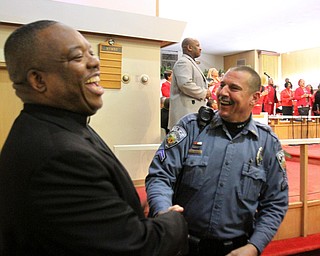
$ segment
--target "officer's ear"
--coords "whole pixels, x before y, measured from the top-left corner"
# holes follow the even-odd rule
[[[44,73],[41,71],[34,69],[30,69],[27,74],[27,80],[31,87],[35,90],[41,93],[47,90],[46,85],[44,78]]]
[[[261,95],[259,91],[255,92],[252,96],[250,101],[250,105],[253,106],[257,103],[260,98]]]

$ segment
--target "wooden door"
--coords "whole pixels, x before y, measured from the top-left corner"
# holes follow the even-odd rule
[[[279,62],[280,54],[275,53],[273,52],[261,51],[259,55],[259,72],[262,79],[262,84],[267,84],[268,82],[268,77],[263,73],[267,73],[271,78],[273,78],[274,83],[276,83],[278,79],[279,73],[278,75],[279,66]]]

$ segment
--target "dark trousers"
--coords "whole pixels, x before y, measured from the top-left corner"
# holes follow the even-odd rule
[[[189,240],[189,254],[186,255],[189,256],[224,256],[234,250],[247,244],[247,236],[243,236],[228,240],[204,239],[198,239],[194,237],[190,237]]]

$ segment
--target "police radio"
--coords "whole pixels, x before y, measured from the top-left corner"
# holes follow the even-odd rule
[[[211,108],[207,106],[201,106],[198,111],[198,124],[200,128],[200,133],[204,127],[210,123],[213,118],[215,114],[212,108]]]

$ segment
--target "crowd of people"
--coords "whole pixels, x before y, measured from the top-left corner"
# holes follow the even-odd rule
[[[294,91],[292,83],[289,78],[285,78],[284,88],[280,88],[274,84],[273,78],[269,77],[268,80],[268,84],[264,86],[260,85],[260,98],[252,109],[252,114],[259,114],[262,112],[266,112],[271,115],[281,114],[287,116],[296,116],[303,115],[320,116],[320,83],[315,91],[310,83],[306,85],[304,79],[299,79],[297,84],[298,86]],[[213,108],[214,110],[218,109],[216,93],[223,75],[223,72],[221,76],[216,68],[209,68],[207,75],[207,80],[208,88],[212,94],[207,99],[207,106]],[[165,74],[166,81],[161,86],[162,96],[170,98],[170,93],[164,93],[170,85],[171,83],[171,76],[170,78]],[[172,71],[170,70],[166,72],[172,75]]]
[[[268,80],[268,86],[262,86],[260,92],[261,92],[260,101],[256,105],[254,109],[253,114],[258,114],[261,112],[266,112],[270,115],[280,114],[289,116],[310,115],[318,116],[320,112],[319,113],[320,103],[320,83],[316,91],[311,84],[306,85],[305,80],[303,79],[299,79],[297,85],[299,86],[293,91],[293,86],[288,77],[285,80],[284,88],[278,88],[274,84],[271,76]]]

